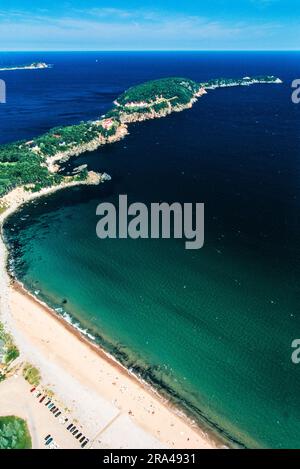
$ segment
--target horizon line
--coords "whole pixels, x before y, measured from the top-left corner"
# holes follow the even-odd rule
[[[37,49],[33,50],[25,49],[15,49],[11,50],[0,50],[0,53],[23,52],[33,53],[34,52],[43,52],[41,53],[50,52],[112,52],[300,52],[300,49]]]

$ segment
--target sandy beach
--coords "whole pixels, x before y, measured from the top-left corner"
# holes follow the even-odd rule
[[[79,332],[53,311],[23,289],[21,285],[10,280],[5,269],[7,256],[6,248],[1,237],[0,246],[0,263],[1,275],[0,298],[1,320],[12,334],[20,351],[22,360],[27,361],[38,367],[41,373],[43,386],[52,390],[57,398],[70,414],[84,429],[90,440],[89,447],[98,448],[213,448],[222,447],[220,443],[191,421],[147,385],[141,382],[114,359],[98,347],[87,341]],[[58,189],[54,188],[36,194],[15,192],[13,197],[10,193],[9,207],[0,217],[0,224],[23,203]],[[60,436],[60,447],[70,447],[66,432],[66,438]],[[14,387],[14,393],[18,393],[18,379],[10,385]],[[0,397],[2,390],[2,382],[0,388]]]

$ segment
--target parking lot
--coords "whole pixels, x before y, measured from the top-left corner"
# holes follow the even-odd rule
[[[66,428],[73,422],[68,413],[63,412],[57,418],[45,404],[45,402],[40,402],[40,398],[30,392],[31,386],[20,376],[9,378],[0,384],[1,388],[0,413],[1,416],[14,415],[18,416],[26,420],[29,428],[32,440],[32,447],[35,449],[46,449],[48,448],[55,449],[55,444],[59,448],[81,449],[81,442]],[[77,421],[73,423],[78,429],[78,433],[84,433]],[[46,446],[46,436],[51,435],[52,441]],[[69,419],[64,424],[62,416]]]

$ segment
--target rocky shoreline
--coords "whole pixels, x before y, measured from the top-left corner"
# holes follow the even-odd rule
[[[117,129],[115,134],[107,138],[100,136],[96,138],[85,144],[75,146],[66,151],[58,152],[53,156],[47,157],[45,163],[50,173],[56,173],[60,168],[59,164],[63,163],[67,161],[72,157],[76,157],[86,152],[92,152],[96,150],[101,146],[108,144],[114,143],[121,140],[128,134],[128,130],[126,125],[121,124]]]
[[[66,151],[59,152],[52,156],[47,157],[45,163],[50,173],[58,173],[61,164],[67,161],[72,157],[76,157],[86,152],[91,152],[106,144],[114,143],[124,138],[129,132],[126,124],[131,124],[148,120],[162,118],[174,112],[180,112],[191,108],[198,100],[202,96],[207,93],[205,89],[201,87],[197,93],[195,93],[193,98],[186,104],[173,106],[169,100],[163,100],[167,105],[167,107],[156,112],[152,109],[147,112],[140,113],[136,112],[127,113],[122,111],[119,112],[120,123],[115,134],[106,138],[101,135],[87,143],[75,146]]]
[[[194,94],[193,98],[186,104],[182,104],[172,105],[171,100],[159,100],[152,102],[149,106],[149,111],[143,112],[144,113],[136,112],[127,112],[122,110],[119,114],[121,123],[127,124],[166,117],[174,112],[180,112],[189,109],[197,102],[199,98],[207,93],[205,89],[201,87],[198,92]],[[161,103],[165,103],[167,107],[164,108],[159,111],[155,111],[152,106]],[[116,106],[118,103],[116,100]]]

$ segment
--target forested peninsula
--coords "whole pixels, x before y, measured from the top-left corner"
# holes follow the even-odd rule
[[[102,145],[120,140],[128,133],[128,124],[140,121],[164,117],[173,112],[179,112],[192,107],[195,102],[209,90],[220,88],[236,86],[249,86],[255,84],[273,84],[282,83],[280,79],[273,76],[252,77],[245,77],[241,79],[217,79],[202,83],[198,83],[190,79],[177,77],[154,80],[130,88],[115,100],[112,109],[99,120],[84,122],[77,125],[53,128],[46,133],[29,141],[19,141],[0,146],[0,200],[11,191],[18,187],[22,187],[26,190],[34,192],[67,182],[72,183],[87,181],[90,176],[86,168],[76,174],[66,177],[59,172],[59,164],[74,156],[77,156],[87,151],[94,151]]]

